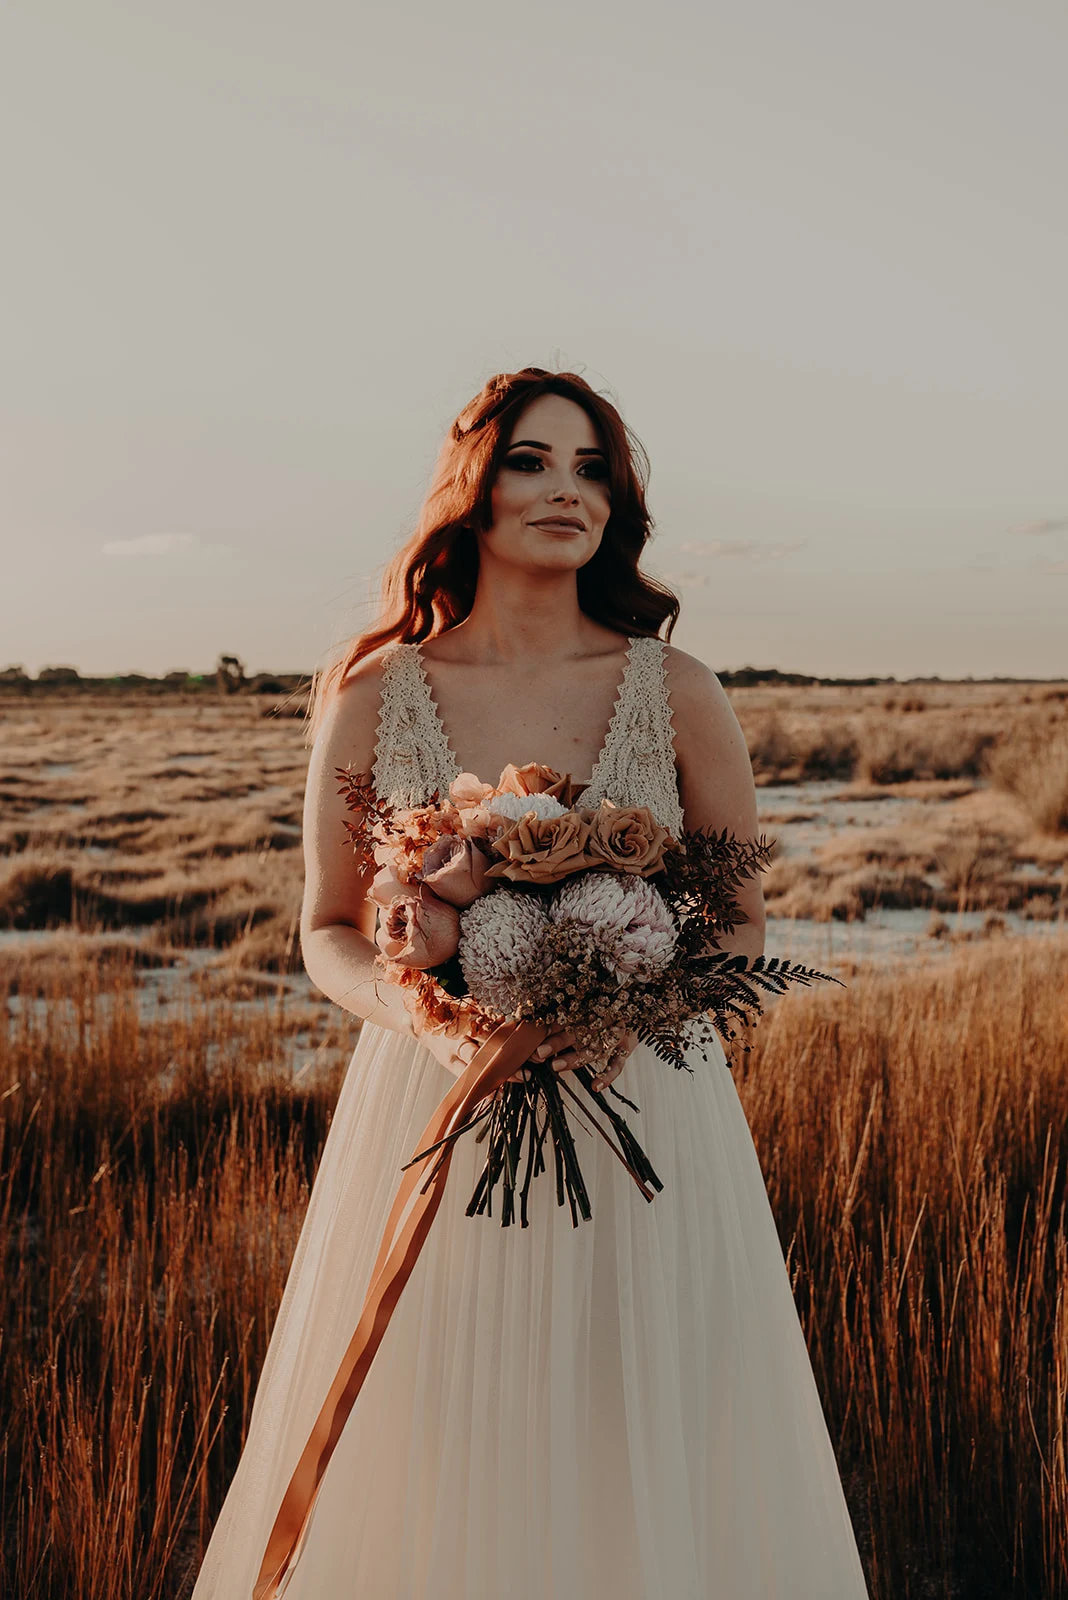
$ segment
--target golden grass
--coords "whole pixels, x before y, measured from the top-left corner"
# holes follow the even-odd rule
[[[38,973],[7,971],[20,1000],[9,1023],[0,1071],[0,1238],[3,1248],[0,1480],[4,1507],[0,1592],[21,1597],[79,1596],[79,1600],[147,1600],[186,1592],[204,1538],[240,1448],[252,1394],[336,1094],[337,1072],[328,1068],[296,1084],[285,1055],[295,1030],[309,1029],[336,1046],[352,1039],[348,1025],[324,1029],[279,994],[244,1007],[191,990],[177,1003],[146,1005],[134,985],[135,968],[115,950],[108,962],[71,958],[53,972],[42,1004]]]
[[[1019,801],[1037,828],[1049,835],[1068,834],[1068,725],[1055,726],[1030,724],[990,752],[986,765],[992,781]]]
[[[251,968],[289,973],[300,968],[296,934],[301,890],[300,815],[307,752],[300,720],[268,717],[253,696],[157,696],[135,694],[48,699],[7,695],[0,700],[0,929],[141,929],[169,947],[210,947]],[[739,688],[731,691],[761,784],[832,778],[855,796],[905,796],[929,802],[893,829],[844,831],[806,857],[779,860],[766,886],[771,916],[820,920],[863,918],[871,907],[927,907],[942,913],[968,908],[1054,919],[1063,907],[1068,831],[1061,831],[1068,743],[1068,691],[1052,686],[933,684],[917,688]]]
[[[940,1595],[1056,1598],[1068,1594],[1068,1331],[1065,1175],[1068,1158],[1068,942],[1053,941],[960,952],[944,967],[858,977],[848,990],[793,995],[773,1007],[736,1079],[757,1145],[875,1600]],[[9,957],[8,987],[17,995],[0,1061],[0,1229],[7,1266],[0,1291],[3,1527],[0,1590],[27,1600],[70,1594],[85,1600],[154,1600],[185,1595],[241,1448],[252,1394],[340,1080],[332,1067],[294,1082],[285,1058],[287,1037],[325,1026],[275,992],[239,1005],[258,985],[229,992],[217,972],[173,1003],[147,1006],[137,970],[116,943],[102,961],[69,957],[43,985],[22,957]],[[326,1042],[352,1043],[345,1027]]]
[[[947,970],[906,969],[780,1002],[758,1031],[748,1072],[738,1085],[757,1146],[868,1566],[873,1600],[923,1595],[1068,1595],[1068,1243],[1065,1208],[1068,1140],[1068,942],[1008,942],[959,954]]]
[[[307,755],[300,721],[264,717],[261,705],[249,698],[86,697],[43,704],[31,698],[6,698],[0,708],[5,763],[0,775],[0,928],[31,930],[51,928],[112,929],[151,928],[157,938],[176,946],[211,946],[270,970],[294,971],[300,965],[296,934],[301,891],[300,816]]]
[[[57,930],[44,947],[0,946],[0,992],[8,996],[7,1034],[0,1034],[0,1232],[6,1264],[0,1296],[0,1592],[31,1600],[179,1600],[189,1583],[241,1448],[252,1395],[353,1032],[340,1013],[301,997],[296,929],[301,885],[299,822],[306,753],[300,721],[266,718],[256,700],[131,696],[4,700],[0,708],[0,929]],[[762,1163],[876,1600],[931,1596],[1068,1598],[1066,1229],[1068,943],[978,944],[930,966],[858,977],[848,992],[816,991],[777,1003],[736,1076]],[[845,828],[775,862],[766,886],[772,916],[851,919],[878,905],[1063,915],[1068,864],[1060,757],[1068,731],[1066,689],[933,684],[898,689],[734,689],[761,784],[833,778],[856,803],[878,796],[923,801],[886,826]],[[288,1050],[323,1043],[321,1065],[294,1082]],[[802,795],[777,820],[804,822]]]
[[[765,687],[731,689],[730,697],[745,732],[758,783],[780,783],[825,778],[848,779],[883,786],[918,780],[976,779],[984,775],[991,753],[1014,738],[1021,719],[1045,741],[1051,732],[1068,733],[1068,687],[1003,684],[933,683],[901,688]]]

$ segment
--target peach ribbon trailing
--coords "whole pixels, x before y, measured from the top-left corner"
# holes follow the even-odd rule
[[[479,1047],[467,1068],[438,1105],[416,1148],[427,1152],[422,1162],[404,1170],[385,1229],[359,1321],[285,1493],[273,1525],[251,1600],[280,1600],[302,1550],[324,1473],[405,1285],[415,1265],[442,1198],[454,1145],[429,1150],[469,1120],[477,1105],[510,1078],[551,1031],[539,1023],[512,1020],[501,1023]],[[414,1194],[410,1212],[402,1227],[401,1219]]]

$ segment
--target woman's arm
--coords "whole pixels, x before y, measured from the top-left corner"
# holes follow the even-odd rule
[[[694,657],[669,646],[666,661],[673,716],[680,794],[687,828],[725,829],[742,840],[757,837],[758,829],[755,788],[745,740],[731,704],[714,673]],[[765,916],[762,886],[759,878],[743,880],[738,891],[738,903],[748,919],[723,943],[724,950],[752,957],[764,953]]]
[[[379,707],[380,667],[373,656],[359,663],[331,703],[311,753],[305,799],[303,831],[305,882],[301,921],[301,941],[304,964],[314,984],[334,1002],[363,1019],[412,1036],[412,1019],[396,986],[375,979],[374,961],[378,952],[374,942],[376,906],[366,898],[374,870],[359,869],[344,826],[348,814],[338,790],[335,768],[350,765],[360,773],[372,773]]]

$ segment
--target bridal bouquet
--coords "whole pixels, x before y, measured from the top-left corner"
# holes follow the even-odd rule
[[[761,1011],[759,991],[781,992],[791,983],[807,984],[824,975],[793,963],[729,956],[717,944],[745,919],[734,900],[738,884],[768,864],[769,845],[698,829],[674,839],[646,807],[617,806],[605,798],[597,809],[575,807],[571,777],[533,763],[506,767],[494,787],[464,773],[427,805],[398,809],[378,797],[369,781],[345,768],[337,772],[353,820],[346,824],[360,863],[377,868],[369,893],[378,908],[378,964],[383,977],[404,989],[418,1031],[484,1035],[506,1019],[540,1026],[540,1036],[567,1029],[579,1054],[605,1060],[629,1031],[672,1065],[688,1071],[687,1046],[702,1048],[717,1034],[730,1038]],[[573,1224],[592,1215],[565,1105],[608,1141],[648,1200],[663,1184],[621,1113],[593,1088],[594,1073],[586,1065],[558,1075],[549,1064],[526,1060],[523,1081],[500,1083],[466,1121],[407,1163],[410,1167],[478,1125],[487,1159],[467,1213],[490,1213],[494,1190],[501,1185],[503,1226],[513,1222],[518,1194],[520,1221],[526,1227],[529,1187],[552,1153],[558,1204],[569,1203]],[[639,1108],[611,1086],[608,1093],[635,1112]]]

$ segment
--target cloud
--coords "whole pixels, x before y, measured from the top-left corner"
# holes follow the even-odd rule
[[[1020,535],[1044,535],[1068,533],[1068,517],[1061,517],[1041,520],[1017,529],[1015,532]]]
[[[165,534],[161,535],[148,535],[133,539],[109,541],[102,546],[102,553],[109,556],[130,557],[148,557],[165,555],[190,548],[196,543],[194,536],[185,534]]]
[[[662,580],[674,589],[683,588],[695,588],[708,586],[708,574],[686,571],[684,572],[667,572],[662,574]]]
[[[779,560],[803,548],[806,540],[777,543],[766,543],[750,540],[727,541],[723,540],[686,540],[678,548],[684,553],[718,559],[735,559],[755,561]]]

